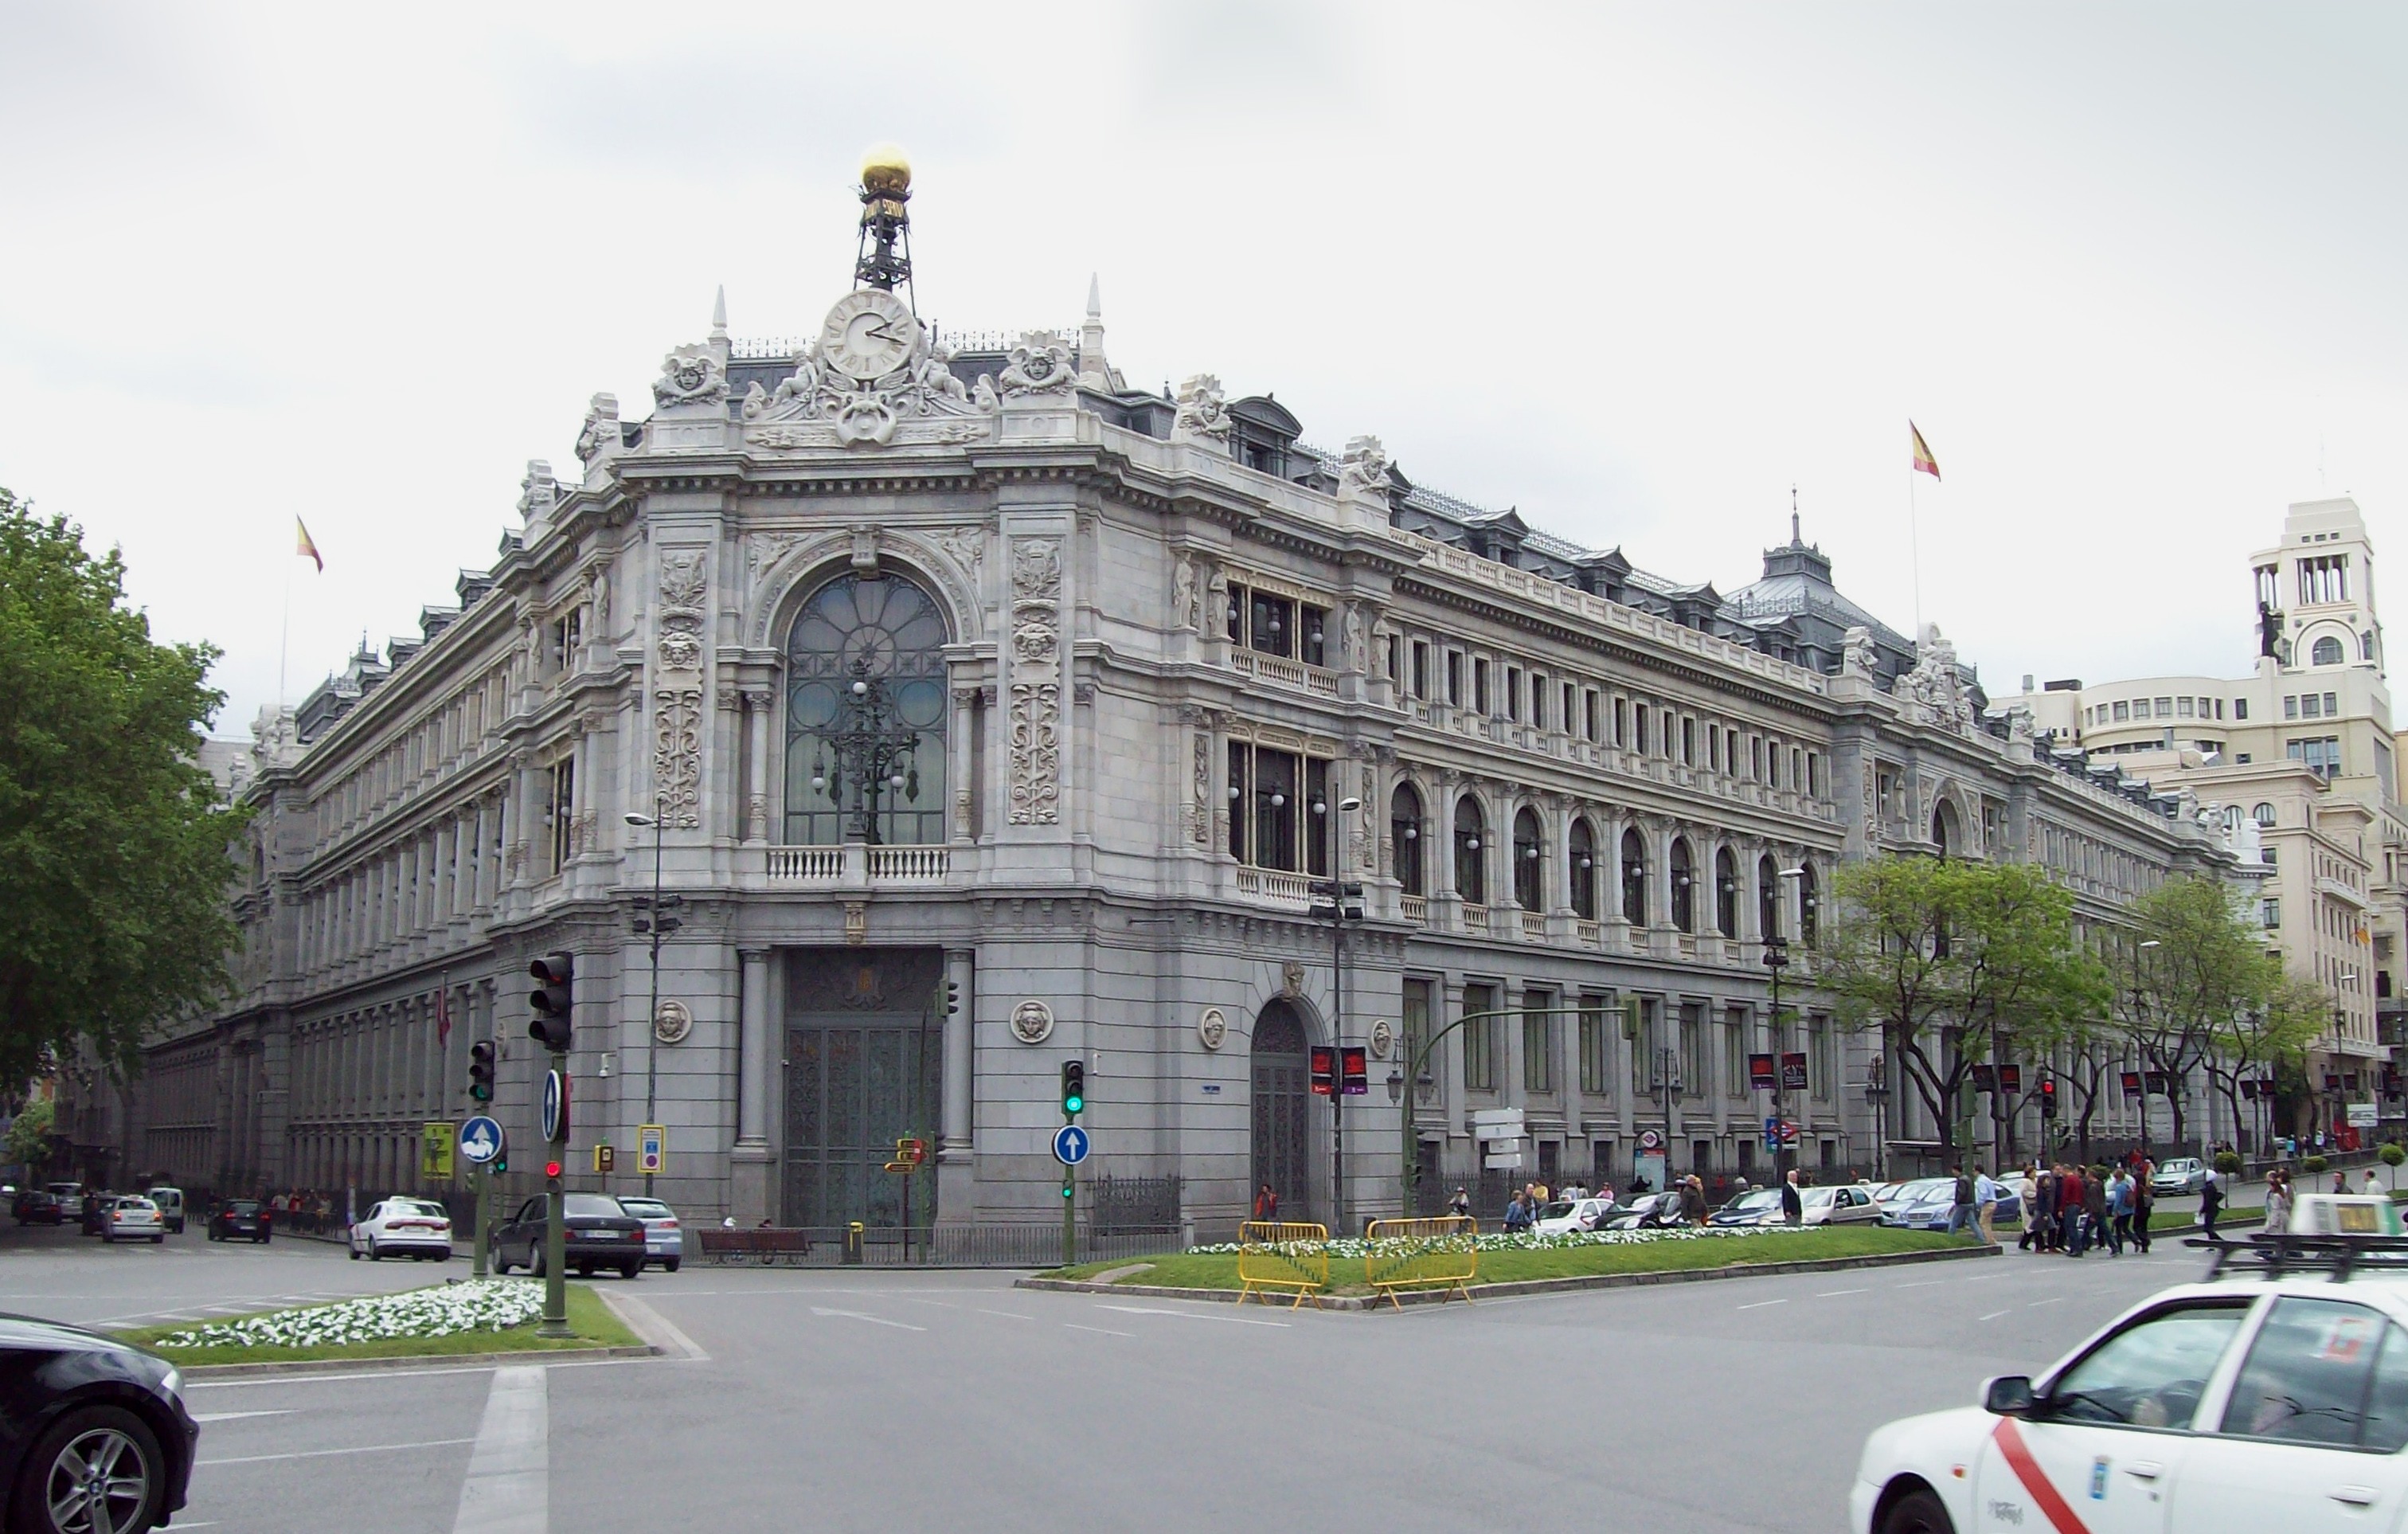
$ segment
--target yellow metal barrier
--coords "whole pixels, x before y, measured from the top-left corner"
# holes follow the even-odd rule
[[[1477,1222],[1467,1214],[1423,1218],[1374,1220],[1368,1226],[1365,1263],[1368,1282],[1399,1310],[1398,1288],[1442,1286],[1442,1298],[1458,1292],[1470,1304],[1468,1285],[1477,1275]]]
[[[1249,1294],[1259,1297],[1266,1289],[1295,1289],[1297,1309],[1310,1297],[1319,1310],[1318,1291],[1328,1283],[1327,1231],[1322,1225],[1292,1222],[1244,1222],[1240,1228],[1239,1275],[1241,1281],[1240,1305]]]

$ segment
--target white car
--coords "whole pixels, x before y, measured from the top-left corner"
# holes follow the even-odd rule
[[[157,1205],[148,1198],[127,1196],[114,1199],[106,1212],[106,1221],[101,1233],[106,1243],[113,1243],[120,1240],[146,1239],[155,1244],[164,1243],[166,1232],[165,1220]]]
[[[2292,1237],[2318,1237],[2273,1277],[2251,1256],[2216,1277],[2164,1291],[2122,1314],[2039,1377],[2003,1376],[1984,1383],[1981,1405],[1894,1421],[1869,1437],[1851,1492],[1849,1527],[1857,1534],[2225,1534],[2398,1529],[2408,1499],[2408,1243],[2385,1199],[2308,1195],[2294,1212]],[[2348,1270],[2335,1254],[2352,1237],[2386,1236],[2383,1269]]]
[[[1533,1225],[1533,1233],[1540,1236],[1557,1235],[1593,1230],[1615,1211],[1611,1197],[1596,1197],[1574,1200],[1555,1200],[1542,1207],[1540,1217]]]
[[[452,1254],[450,1218],[443,1205],[419,1198],[391,1197],[377,1204],[350,1228],[350,1257],[380,1260],[387,1254],[407,1255],[414,1259],[448,1260]]]
[[[670,1273],[679,1270],[682,1256],[682,1236],[679,1221],[670,1207],[661,1200],[638,1197],[621,1197],[618,1201],[626,1214],[639,1220],[644,1227],[647,1263],[656,1265]]]

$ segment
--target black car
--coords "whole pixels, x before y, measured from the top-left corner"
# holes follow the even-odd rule
[[[6,1488],[8,1529],[25,1534],[81,1534],[81,1530],[147,1531],[184,1506],[199,1430],[181,1399],[179,1375],[167,1362],[104,1335],[33,1318],[0,1313],[0,1488]]]
[[[65,1217],[58,1197],[46,1190],[30,1189],[18,1192],[13,1198],[12,1215],[18,1225],[44,1224],[53,1226],[63,1225]]]
[[[206,1227],[207,1240],[224,1240],[239,1238],[265,1244],[271,1240],[271,1218],[262,1201],[251,1199],[232,1199],[218,1205],[209,1214]]]
[[[606,1195],[571,1192],[564,1195],[564,1265],[589,1278],[600,1268],[615,1268],[623,1278],[635,1279],[643,1269],[647,1243],[642,1221],[625,1213],[616,1199]],[[538,1275],[543,1274],[547,1208],[544,1197],[529,1198],[511,1220],[496,1228],[493,1238],[493,1262],[497,1272],[508,1273],[515,1265]]]

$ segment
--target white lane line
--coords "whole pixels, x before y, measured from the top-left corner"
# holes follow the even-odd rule
[[[1986,1322],[2012,1312],[2007,1309],[1984,1314],[1976,1319],[1980,1322]]]
[[[1012,1312],[1009,1312],[982,1309],[978,1309],[976,1313],[986,1315],[1027,1321],[1034,1321],[1034,1317]]]
[[[360,1446],[335,1449],[209,1459],[195,1462],[197,1468],[282,1461],[305,1458],[391,1452],[465,1445],[477,1441],[468,1438]]]
[[[501,1366],[497,1361],[459,1367],[408,1369],[394,1369],[342,1373],[278,1375],[242,1379],[186,1382],[182,1388],[188,1392],[196,1390],[276,1387],[297,1384],[331,1383],[351,1383],[441,1375],[489,1373]]]
[[[810,1311],[815,1316],[847,1318],[895,1328],[924,1332],[928,1328],[894,1321],[857,1312],[812,1306]]]
[[[549,1520],[548,1384],[542,1367],[520,1365],[496,1369],[457,1506],[452,1534],[547,1534]]]
[[[1892,1285],[1893,1288],[1900,1290],[1921,1287],[1938,1286],[1942,1281],[1925,1281],[1921,1282]]]
[[[2031,1302],[2026,1308],[2033,1308],[2060,1302],[2064,1297],[2052,1297]]]
[[[1063,1323],[1067,1329],[1075,1329],[1123,1338],[1133,1338],[1137,1335],[1104,1328],[1089,1326],[1072,1323]]]
[[[207,1424],[250,1418],[265,1417],[292,1414],[293,1409],[225,1412],[210,1413],[194,1413],[194,1419],[196,1423]]]
[[[896,1297],[902,1298],[903,1302],[937,1308],[955,1309],[962,1308],[954,1303],[914,1298],[904,1297]]]
[[[1832,1297],[1861,1294],[1870,1292],[1869,1288],[1851,1288],[1835,1291],[1820,1292],[1813,1297]]]
[[[1989,1273],[1966,1278],[1961,1281],[1967,1283],[1975,1283],[1987,1282],[2009,1275],[2005,1273]]]
[[[1096,1309],[1134,1314],[1172,1316],[1188,1319],[1284,1328],[1291,1326],[1290,1323],[1181,1311],[1169,1309],[1101,1304]]]
[[[1735,1308],[1743,1311],[1783,1304],[1787,1302],[1787,1298],[1777,1298],[1768,1300],[1741,1305]]]

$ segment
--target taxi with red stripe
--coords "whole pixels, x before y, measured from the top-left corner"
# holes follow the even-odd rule
[[[2397,1534],[2408,1521],[2408,1236],[2389,1201],[2378,1197],[2313,1195],[2300,1197],[2288,1232],[2222,1243],[2198,1241],[2212,1262],[2204,1281],[2168,1289],[2125,1312],[2039,1377],[2003,1376],[1984,1383],[1980,1405],[1903,1419],[1870,1435],[1851,1494],[1850,1528],[1864,1534]]]

